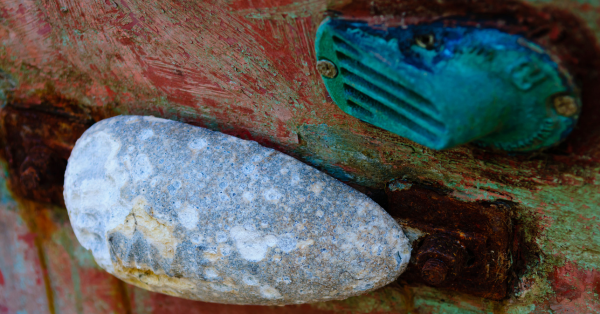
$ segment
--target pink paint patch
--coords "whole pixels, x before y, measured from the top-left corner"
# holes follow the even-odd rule
[[[292,118],[292,113],[288,108],[284,107],[278,107],[274,109],[276,117],[279,119],[279,120],[284,122],[287,121]]]
[[[235,45],[238,41],[234,38],[229,37],[225,39],[225,43],[226,42],[231,45]]]
[[[41,24],[43,25],[37,32],[38,35],[45,36],[49,34],[52,30],[52,26],[46,23]]]
[[[18,239],[24,242],[31,248],[35,247],[35,239],[36,235],[32,233],[25,233],[27,234],[18,235]]]
[[[584,270],[574,263],[567,263],[566,265],[558,268],[550,275],[551,285],[556,294],[556,301],[560,304],[564,303],[567,304],[575,302],[576,303],[585,303],[588,293],[586,292],[593,292],[597,293],[597,291],[589,291],[595,289],[597,290],[600,283],[600,273],[596,270]]]

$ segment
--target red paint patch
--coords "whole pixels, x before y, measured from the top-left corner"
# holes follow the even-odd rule
[[[281,7],[296,4],[294,0],[263,0],[255,1],[245,0],[241,0],[230,3],[230,8],[234,10],[253,9],[267,9]]]
[[[36,235],[32,233],[28,233],[26,234],[18,235],[18,239],[26,243],[30,248],[35,247],[35,239]]]
[[[0,286],[4,286],[5,282],[4,277],[1,271],[0,272]]]
[[[325,310],[320,310],[308,305],[270,306],[247,306],[218,304],[187,300],[156,293],[152,293],[151,296],[143,300],[146,304],[143,305],[152,309],[150,313],[173,314],[183,313],[194,314],[228,314],[232,313],[241,314],[301,314],[307,313],[316,314],[333,314],[333,312]]]
[[[555,270],[549,277],[552,287],[556,294],[556,298],[559,304],[565,300],[572,301],[580,299],[588,287],[594,282],[596,291],[600,286],[600,273],[595,270],[583,270],[573,263],[567,263],[565,266],[557,268]]]
[[[590,4],[584,4],[581,6],[581,10],[584,12],[587,12],[594,11],[594,7]]]
[[[548,278],[556,295],[555,301],[551,301],[547,304],[548,308],[561,313],[581,313],[582,309],[586,309],[585,313],[600,313],[600,307],[598,306],[596,294],[600,292],[600,271],[593,269],[585,269],[572,262],[570,262],[565,265],[557,268]]]
[[[592,286],[593,288],[594,293],[600,295],[600,276],[595,276],[594,281]]]
[[[165,60],[150,58],[146,58],[145,61],[146,66],[145,77],[152,81],[154,85],[168,95],[168,99],[189,107],[194,107],[199,98],[207,97],[218,99],[228,99],[233,97],[226,91],[225,91],[205,77],[200,71],[171,64]]]

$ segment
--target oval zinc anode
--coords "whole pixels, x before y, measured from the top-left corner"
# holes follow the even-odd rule
[[[410,248],[401,227],[381,208],[366,196],[330,177],[288,156],[253,142],[177,122],[152,117],[120,116],[96,123],[79,139],[69,159],[65,179],[65,201],[76,236],[84,247],[91,250],[98,264],[104,269],[125,281],[146,289],[196,300],[235,304],[278,305],[340,299],[374,290],[395,280],[405,269],[410,258]]]

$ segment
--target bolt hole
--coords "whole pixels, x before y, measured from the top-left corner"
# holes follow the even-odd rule
[[[415,36],[415,43],[420,47],[428,50],[432,50],[435,46],[435,35],[431,34],[424,34],[420,35]]]
[[[473,266],[475,264],[476,260],[475,253],[474,255],[473,251],[467,248],[467,259],[466,266],[469,267]]]
[[[417,248],[421,248],[422,245],[426,238],[427,237],[423,237],[419,239],[416,242],[416,243],[415,247]]]

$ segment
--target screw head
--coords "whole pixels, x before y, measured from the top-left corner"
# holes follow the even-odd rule
[[[37,188],[40,182],[40,175],[38,171],[32,166],[30,166],[23,170],[20,177],[21,181],[23,184],[27,189],[32,190]]]
[[[427,236],[422,243],[415,255],[416,265],[420,272],[422,280],[431,286],[438,286],[450,282],[459,276],[466,264],[468,256],[467,250],[458,240],[451,236],[446,234],[441,233]]]
[[[335,64],[330,61],[326,60],[321,60],[317,62],[317,70],[323,77],[332,79],[336,77],[338,74],[338,70]]]
[[[415,37],[415,43],[420,47],[429,50],[431,50],[435,48],[435,35],[433,34],[422,34],[424,35],[419,35]]]
[[[20,181],[27,190],[32,190],[40,188],[40,186],[44,181],[51,166],[53,153],[49,148],[40,145],[30,148],[27,152],[27,156],[20,166]]]
[[[439,285],[445,281],[449,270],[447,266],[443,261],[433,258],[431,258],[425,263],[421,269],[421,273],[422,277],[428,284],[433,285]]]
[[[574,97],[567,95],[560,95],[553,98],[553,104],[555,109],[559,115],[567,117],[571,117],[578,113],[578,106],[576,101]]]

